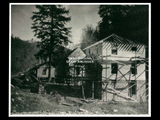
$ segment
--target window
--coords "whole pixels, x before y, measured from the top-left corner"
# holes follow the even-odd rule
[[[96,52],[98,55],[98,48],[96,44]]]
[[[90,48],[89,50],[89,55],[90,53]]]
[[[117,43],[112,43],[111,54],[116,55],[118,54],[117,51],[118,46]]]
[[[117,55],[117,47],[112,47],[111,53],[114,55]]]
[[[137,68],[134,62],[133,64],[132,62],[131,67],[131,73],[135,75],[137,74]]]
[[[129,90],[129,96],[132,97],[134,95],[136,95],[137,90],[136,92],[137,86],[137,84],[136,80],[131,80],[131,82],[129,82],[129,87],[131,87]]]
[[[42,75],[46,75],[46,73],[47,69],[45,67],[42,72]]]
[[[137,51],[137,47],[132,47],[131,50],[133,51]]]
[[[79,75],[80,73],[80,67],[76,67],[76,75]]]
[[[111,66],[111,73],[113,74],[117,74],[118,68],[118,64],[116,63],[112,63]]]

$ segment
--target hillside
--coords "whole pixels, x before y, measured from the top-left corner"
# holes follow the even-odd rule
[[[31,42],[21,40],[20,38],[11,36],[11,74],[15,74],[19,72],[22,72],[31,67],[32,67],[36,64],[36,60],[34,56],[34,54],[35,54],[39,51],[37,47],[36,48],[37,44],[36,42],[30,43]]]

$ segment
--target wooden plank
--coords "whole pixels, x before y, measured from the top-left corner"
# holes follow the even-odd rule
[[[138,88],[136,92],[140,90],[145,84],[146,86],[146,83],[143,84]]]
[[[73,104],[65,103],[61,103],[61,105],[69,106],[73,106]]]
[[[120,97],[127,100],[133,100],[129,97],[126,97],[122,95],[118,94],[115,92],[108,90],[105,92],[110,93],[116,95],[119,97]]]
[[[146,71],[145,69],[143,72],[138,75],[138,77],[136,77],[136,80]]]
[[[144,99],[146,99],[149,95],[149,94],[145,96]]]
[[[38,78],[37,78],[33,75],[31,76],[33,76],[35,80],[39,81]]]
[[[124,74],[119,70],[117,71],[119,71],[122,76]],[[124,77],[126,80],[127,81],[128,81],[126,77],[124,75]]]
[[[121,92],[118,91],[114,89],[109,87],[109,89],[112,89],[110,90],[105,90],[106,92],[112,92],[110,93],[115,94],[120,97],[123,98],[130,100],[136,101],[138,101],[134,99],[128,96],[127,96]],[[113,91],[111,91],[111,90],[112,90]]]
[[[116,85],[118,73],[117,71],[116,77],[114,83],[114,90]],[[113,94],[113,100],[115,100],[115,94]]]
[[[148,87],[143,93],[141,96],[141,98],[144,94],[145,96],[146,91],[150,88]]]
[[[129,77],[128,86],[129,88],[129,83],[131,80],[131,68],[130,66]],[[131,96],[131,93],[129,89],[128,90],[128,96]]]

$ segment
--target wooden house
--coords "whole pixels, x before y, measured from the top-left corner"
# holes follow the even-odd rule
[[[128,98],[129,100],[132,96],[133,99],[137,99],[139,100],[145,98],[146,86],[145,65],[146,60],[145,55],[146,55],[145,50],[146,45],[136,42],[134,42],[130,40],[123,38],[115,34],[113,34],[109,36],[91,45],[90,45],[83,49],[83,50],[86,55],[87,56],[91,56],[94,60],[95,61],[99,63],[101,67],[102,67],[100,73],[99,71],[97,75],[101,75],[102,76],[98,78],[99,80],[97,81],[102,81],[102,98],[105,101],[113,99],[118,100],[124,100]],[[111,91],[110,92],[103,92],[103,90],[106,88],[107,91]],[[92,67],[88,67],[93,70],[94,66],[94,64]],[[89,75],[92,76],[93,72],[91,73],[90,71]],[[98,82],[96,83],[95,81],[94,85],[98,84]],[[118,95],[114,95],[118,93],[119,94],[119,98]],[[105,82],[103,84],[103,81],[107,81]]]
[[[52,60],[51,67],[51,79],[56,81],[53,82],[61,83],[65,81],[63,80],[66,75],[67,71],[67,63],[66,65],[67,56],[73,51],[63,46],[59,46],[56,48],[56,52],[52,54],[55,55],[56,53],[56,58],[55,56]],[[38,63],[39,64],[30,69],[33,72],[34,76],[40,80],[46,80],[48,79],[49,63],[49,58],[44,58],[38,57],[37,59]]]
[[[42,63],[37,65],[30,69],[30,71],[32,71],[34,77],[38,78],[38,80],[47,81],[48,79],[48,70],[49,72],[48,62],[44,62]],[[51,70],[51,79],[54,80],[56,75],[56,66],[55,68],[53,64],[52,63]]]

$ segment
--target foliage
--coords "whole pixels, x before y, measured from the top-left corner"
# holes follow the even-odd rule
[[[81,45],[81,49],[82,49],[96,42],[97,42],[98,38],[98,36],[99,32],[98,34],[98,29],[93,28],[93,26],[91,25],[87,25],[84,29],[83,27],[82,40]]]
[[[33,23],[31,28],[34,29],[35,35],[35,36],[41,40],[41,41],[39,44],[39,45],[41,49],[37,54],[37,56],[40,56],[44,58],[49,58],[49,72],[48,76],[50,82],[51,79],[50,74],[51,69],[51,65],[53,53],[55,53],[56,48],[59,46],[67,45],[69,41],[68,37],[70,36],[70,27],[65,27],[66,22],[68,22],[72,19],[67,15],[69,14],[69,10],[67,10],[61,5],[36,5],[36,8],[40,11],[36,12],[33,12],[33,16],[30,18],[32,19],[34,23]]]
[[[113,33],[115,33],[120,36],[125,37],[134,41],[136,41],[144,43],[147,45],[148,45],[148,6],[146,5],[101,5],[100,4],[98,13],[102,19],[99,23],[99,33],[100,39],[102,39]]]
[[[26,41],[21,40],[20,38],[11,36],[11,74],[16,74],[16,73],[24,71],[29,68],[33,67],[36,63],[36,58],[35,60],[34,54],[36,54],[37,53],[39,49],[36,47],[37,43],[36,42],[32,43],[30,43]]]
[[[33,12],[33,16],[30,18],[32,19],[34,23],[32,25],[32,29],[34,29],[35,35],[37,38],[41,39],[41,43],[40,41],[39,46],[41,49],[37,55],[40,56],[40,55],[46,57],[50,55],[54,50],[57,46],[59,46],[63,44],[66,44],[71,41],[69,41],[68,36],[70,36],[70,28],[65,27],[66,22],[69,22],[71,18],[67,16],[69,12],[69,11],[65,9],[65,8],[60,5],[36,5],[36,8],[40,11],[36,12]]]

